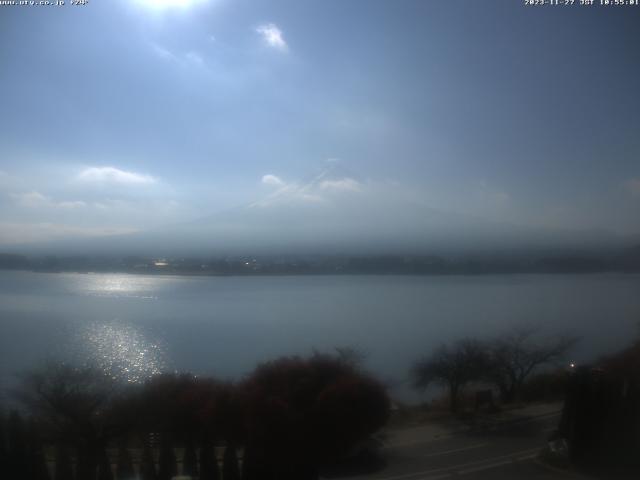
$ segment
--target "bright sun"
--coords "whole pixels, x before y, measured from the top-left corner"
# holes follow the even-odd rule
[[[179,7],[186,8],[196,4],[205,2],[207,0],[136,0],[137,3],[141,5],[149,8],[158,9],[163,9],[171,7]]]

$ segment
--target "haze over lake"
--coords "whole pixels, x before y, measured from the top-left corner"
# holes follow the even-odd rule
[[[13,373],[23,371],[46,357],[95,362],[134,381],[161,370],[186,370],[228,378],[241,378],[259,362],[282,355],[332,351],[334,347],[353,346],[368,354],[364,366],[392,384],[392,393],[406,399],[416,399],[405,382],[412,362],[439,344],[465,336],[489,338],[519,325],[536,325],[547,335],[567,333],[582,337],[568,360],[585,363],[599,354],[627,345],[637,334],[640,317],[640,275],[608,274],[582,275],[387,276],[181,277],[177,276],[110,274],[55,274],[20,272],[0,272],[0,372],[4,386],[11,384]]]

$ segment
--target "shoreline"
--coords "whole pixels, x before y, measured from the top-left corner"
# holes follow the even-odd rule
[[[354,272],[336,271],[328,272],[324,271],[304,272],[270,272],[224,273],[189,271],[160,271],[156,270],[142,271],[118,270],[93,270],[89,271],[73,270],[16,269],[0,268],[0,272],[13,272],[47,274],[103,275],[108,274],[146,276],[163,276],[172,277],[176,276],[191,277],[289,277],[338,276],[350,277],[357,276],[376,276],[429,277],[451,277],[462,276],[467,277],[500,276],[543,275],[561,276],[566,275],[583,276],[606,275],[640,275],[640,271],[613,270],[593,271],[568,271],[564,272],[542,271],[527,271],[527,270],[507,272],[426,272],[422,273],[408,272]]]

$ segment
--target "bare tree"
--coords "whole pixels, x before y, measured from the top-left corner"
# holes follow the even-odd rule
[[[35,417],[52,429],[55,433],[77,435],[100,434],[105,428],[105,414],[119,390],[118,385],[112,378],[95,369],[86,367],[76,367],[62,363],[48,362],[41,368],[24,375],[21,387],[16,391],[16,395]]]
[[[529,375],[538,368],[559,361],[576,342],[576,337],[563,336],[553,340],[536,340],[537,329],[530,327],[516,329],[511,333],[497,339],[489,346],[489,367],[487,371],[488,380],[492,381],[499,388],[502,401],[507,404],[516,400],[523,384]]]
[[[367,354],[359,348],[354,346],[342,346],[336,347],[334,349],[339,360],[350,366],[360,368],[367,357]]]
[[[481,378],[486,371],[487,361],[486,349],[481,342],[471,339],[463,339],[450,346],[442,345],[430,356],[418,361],[413,367],[412,372],[415,388],[426,389],[432,382],[448,387],[450,398],[450,408],[453,413],[458,411],[460,390],[468,383]]]
[[[31,372],[24,377],[21,388],[16,391],[16,395],[28,409],[32,416],[44,427],[52,438],[63,445],[74,445],[78,451],[78,476],[94,474],[100,459],[99,455],[109,439],[122,433],[127,426],[114,414],[113,407],[114,400],[120,391],[119,385],[110,377],[102,372],[92,368],[71,366],[66,364],[49,362],[42,368]]]

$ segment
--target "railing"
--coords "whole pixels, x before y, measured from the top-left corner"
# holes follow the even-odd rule
[[[219,446],[196,449],[192,447],[126,448],[110,448],[93,451],[90,458],[72,448],[51,446],[36,450],[26,449],[23,455],[7,456],[2,463],[9,467],[9,473],[22,472],[17,478],[25,480],[214,480],[240,480],[243,462],[243,450],[232,447]],[[15,478],[11,475],[7,478]]]

